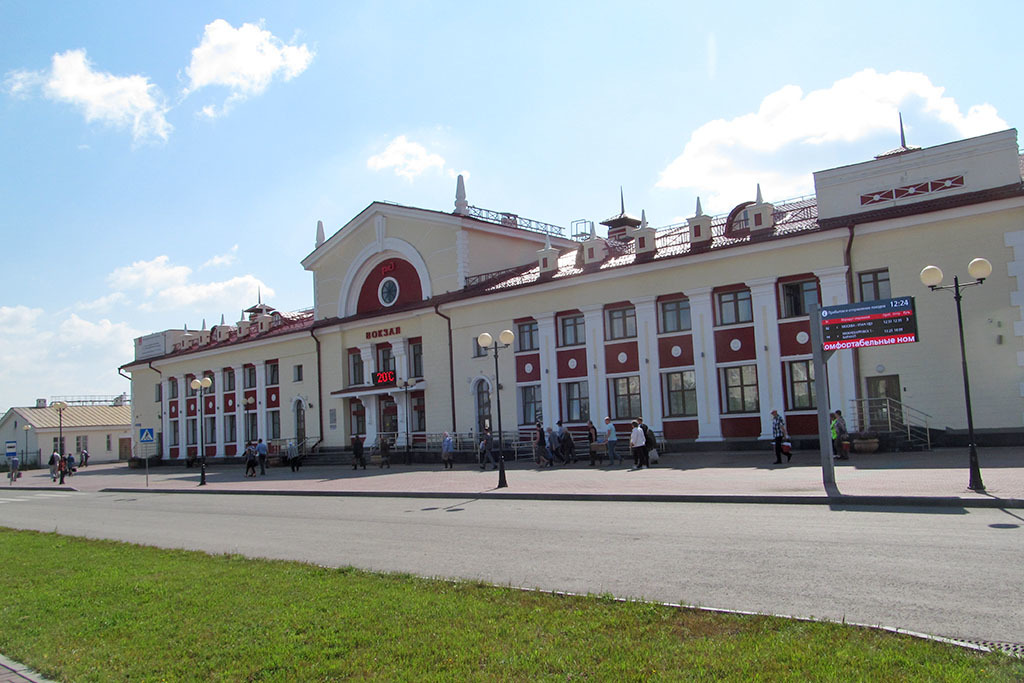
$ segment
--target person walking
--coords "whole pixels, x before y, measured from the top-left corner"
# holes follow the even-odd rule
[[[485,428],[483,437],[480,444],[480,466],[481,470],[486,469],[485,459],[489,462],[493,469],[497,469],[497,464],[492,454],[493,444],[493,440],[490,428]]]
[[[379,467],[382,468],[386,467],[390,469],[391,466],[390,461],[390,442],[387,436],[382,435],[379,439],[379,446],[381,459]]]
[[[69,453],[67,456],[67,476],[69,477],[73,475],[77,471],[75,464],[75,458],[73,453]]]
[[[301,459],[295,442],[290,440],[287,444],[286,457],[292,472],[296,472],[299,470],[301,463]]]
[[[610,418],[607,416],[603,419],[607,427],[606,434],[606,447],[608,462],[609,466],[614,466],[616,457],[621,465],[622,459],[621,455],[617,453],[617,435],[615,427]]]
[[[16,453],[8,460],[9,466],[9,471],[8,476],[10,480],[10,485],[14,485],[19,476],[19,469],[20,461]]]
[[[596,428],[592,421],[588,420],[587,425],[587,432],[590,460],[589,466],[595,466],[596,462],[602,459],[599,454],[599,449],[601,445],[598,441],[598,436]]]
[[[835,412],[835,447],[837,454],[834,459],[845,460],[849,459],[848,453],[849,443],[849,436],[845,419],[842,415],[841,410],[837,409]]]
[[[259,464],[261,476],[266,474],[266,466],[268,454],[268,445],[261,439],[259,439],[256,448],[257,457]]]
[[[771,412],[772,420],[772,429],[775,453],[775,459],[774,464],[782,464],[783,445],[784,440],[788,435],[784,419],[779,414],[774,408]],[[787,454],[787,463],[791,458],[791,452]]]
[[[650,452],[656,448],[656,438],[653,432],[643,421],[643,417],[637,417],[636,420],[644,434],[645,440],[644,446],[643,461],[649,469],[650,465]]]
[[[534,457],[535,461],[538,466],[543,466],[548,459],[546,456],[546,444],[545,433],[541,422],[537,421],[535,425],[534,440]]]
[[[61,454],[60,459],[58,464],[59,480],[58,484],[62,485],[65,484],[65,478],[67,474],[67,459],[65,455]]]
[[[366,468],[366,462],[364,452],[364,447],[362,439],[357,435],[351,435],[351,441],[353,453],[353,469],[356,470],[361,466],[364,471]]]
[[[48,462],[51,479],[51,481],[56,482],[57,478],[60,461],[60,454],[55,449]]]
[[[644,461],[646,458],[646,451],[645,447],[646,439],[644,432],[637,420],[632,421],[632,429],[630,439],[630,444],[634,461],[634,469],[642,469]]]
[[[256,477],[256,466],[257,464],[256,449],[252,442],[248,442],[244,454],[246,468],[245,477]]]
[[[88,466],[89,454],[87,449],[83,449],[80,455],[81,465],[83,468]]]
[[[547,427],[542,437],[543,441],[541,454],[545,461],[546,466],[550,467],[554,467],[554,458],[556,453],[555,449],[557,445],[557,439],[551,427]]]
[[[454,446],[452,437],[449,432],[444,431],[441,446],[441,456],[444,469],[453,469]]]

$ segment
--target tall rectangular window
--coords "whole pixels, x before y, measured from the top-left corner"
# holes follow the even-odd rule
[[[482,357],[487,356],[488,352],[486,348],[480,346],[477,340],[479,338],[474,337],[472,341],[473,347],[473,357]]]
[[[519,387],[521,414],[521,424],[534,424],[538,421],[542,420],[542,407],[539,384]]]
[[[412,411],[411,419],[412,427],[412,431],[422,432],[426,430],[425,411],[425,399],[423,395],[411,397]]]
[[[364,366],[362,357],[360,353],[349,353],[348,357],[349,363],[349,386],[361,385],[365,383],[364,374]]]
[[[562,396],[564,412],[564,419],[569,422],[584,422],[590,419],[589,408],[588,381],[562,383]]]
[[[189,446],[198,445],[198,435],[197,418],[188,418],[186,421],[186,444]]]
[[[75,436],[76,444],[76,452],[80,453],[84,450],[88,450],[88,436]]]
[[[186,375],[185,380],[186,397],[193,397],[197,395],[197,390],[192,387],[191,384],[194,377],[190,375]]]
[[[258,437],[258,424],[257,413],[254,411],[249,411],[245,413],[245,440],[255,442]]]
[[[169,423],[170,436],[169,443],[170,446],[175,447],[179,446],[179,425],[178,420],[170,420]]]
[[[888,268],[858,273],[858,283],[859,287],[860,301],[871,301],[892,298],[890,284]]]
[[[235,374],[233,369],[229,368],[225,368],[222,374],[225,392],[231,392],[235,390]]]
[[[745,365],[736,367],[722,368],[720,372],[724,389],[724,413],[751,413],[759,411],[758,384],[756,365]]]
[[[359,434],[366,434],[365,408],[360,400],[351,400],[349,412],[350,420],[350,435]]]
[[[392,352],[390,345],[382,345],[377,348],[377,372],[396,371],[395,358]]]
[[[106,450],[107,452],[111,452],[112,448],[112,435],[107,433],[106,438]]]
[[[788,368],[790,407],[795,410],[816,408],[816,400],[814,382],[814,366],[812,360],[803,361],[793,361],[787,364]]]
[[[788,318],[808,315],[812,304],[818,303],[817,283],[813,280],[785,283],[780,286],[782,318]]]
[[[203,389],[204,395],[212,395],[216,390],[216,382],[214,374],[211,372],[204,372],[203,377],[210,380],[210,387]]]
[[[155,402],[160,403],[162,400],[162,385],[159,381],[155,385]]]
[[[661,332],[666,333],[685,331],[691,329],[690,302],[684,298],[679,300],[665,301],[660,303]]]
[[[204,418],[204,428],[203,441],[205,445],[214,444],[217,442],[215,419],[212,415]]]
[[[293,366],[293,382],[303,382],[303,365],[300,364]]]
[[[265,377],[267,386],[275,386],[279,384],[279,365],[277,361],[273,361],[265,364]]]
[[[235,443],[237,440],[237,416],[234,414],[226,414],[224,418],[224,443]]]
[[[244,382],[244,389],[252,389],[256,388],[256,368],[252,365],[248,365],[243,368]]]
[[[332,432],[337,429],[337,409],[332,407],[329,411],[329,428]]]
[[[663,403],[666,417],[689,417],[697,415],[697,402],[695,374],[695,370],[684,370],[662,374]]]
[[[281,439],[280,410],[271,410],[266,412],[267,424],[267,441]]]
[[[640,385],[639,376],[628,376],[610,379],[609,383],[611,398],[611,407],[614,413],[612,417],[619,420],[632,419],[643,414],[640,397]]]
[[[65,440],[58,437],[53,437],[53,450],[63,454],[65,453],[64,448]]]
[[[570,346],[585,344],[585,317],[581,314],[579,315],[570,315],[559,318],[559,346]]]
[[[721,292],[716,295],[716,299],[718,307],[718,325],[726,325],[751,322],[753,318],[751,297],[750,290],[744,290]]]
[[[607,340],[612,340],[636,337],[636,321],[635,308],[631,306],[628,307],[612,309],[605,311],[605,327]]]
[[[516,349],[517,352],[531,351],[539,349],[538,330],[538,325],[536,321],[531,321],[517,324]]]
[[[421,342],[410,344],[410,377],[418,378],[423,376],[423,346]]]
[[[173,378],[168,381],[168,399],[177,399],[179,395],[178,388],[178,383],[176,379]]]

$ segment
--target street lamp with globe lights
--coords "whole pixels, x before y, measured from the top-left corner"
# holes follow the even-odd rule
[[[510,347],[515,339],[514,333],[508,328],[499,333],[498,341],[494,339],[491,334],[484,332],[477,337],[477,344],[483,349],[488,349],[493,351],[495,363],[495,387],[496,405],[498,416],[499,469],[499,480],[497,488],[507,487],[503,453],[502,415],[500,401],[500,387],[498,353],[499,349]]]
[[[190,383],[191,388],[198,391],[198,404],[199,408],[197,417],[198,425],[199,451],[201,471],[200,486],[206,485],[206,458],[203,440],[203,435],[205,415],[204,392],[212,386],[212,378],[205,376],[200,379],[195,377]]]
[[[32,428],[32,425],[28,424],[24,424],[22,428],[24,432],[25,436],[24,460],[27,468],[28,460],[28,436],[29,432]]]
[[[63,413],[68,407],[68,403],[61,401],[54,401],[50,406],[56,410],[57,410],[59,418],[59,435],[58,437],[59,451],[61,458],[65,458],[62,428],[62,419]],[[62,468],[60,471],[60,479],[59,484],[64,484],[64,482],[66,471]]]
[[[960,283],[958,276],[954,276],[952,285],[942,285],[943,276],[942,269],[930,264],[921,270],[920,281],[931,290],[948,290],[953,292],[956,305],[967,419],[969,443],[969,464],[970,468],[969,489],[976,491],[984,491],[985,487],[982,481],[975,440],[964,332],[961,302],[963,288],[982,284],[992,273],[992,265],[986,258],[975,258],[968,264],[968,275],[975,279],[970,282]]]

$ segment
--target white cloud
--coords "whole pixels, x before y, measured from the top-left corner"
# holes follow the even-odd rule
[[[276,76],[288,81],[302,73],[312,61],[314,54],[306,45],[285,44],[268,31],[256,24],[244,23],[237,29],[223,19],[217,19],[206,26],[200,44],[192,50],[192,59],[186,71],[189,81],[185,91],[186,95],[208,86],[225,86],[232,92],[222,106],[206,105],[201,108],[201,114],[212,118],[226,113],[233,104],[250,96],[263,93]]]
[[[187,266],[171,266],[169,256],[161,255],[151,261],[138,261],[129,266],[120,267],[114,270],[107,278],[108,284],[117,291],[140,290],[147,296],[151,296],[156,292],[181,283],[187,280],[193,271]]]
[[[17,71],[9,73],[6,82],[8,92],[17,96],[26,96],[39,85],[47,98],[72,104],[82,112],[87,122],[98,122],[116,128],[130,129],[136,143],[158,138],[166,141],[172,128],[165,118],[168,108],[165,104],[158,88],[142,75],[118,76],[95,70],[87,58],[85,50],[79,49],[54,54],[50,71],[38,72]]]
[[[117,304],[127,303],[128,297],[122,292],[116,292],[87,302],[80,302],[76,304],[76,310],[97,311],[107,311]]]
[[[780,198],[813,192],[811,169],[787,170],[785,161],[799,163],[798,159],[786,159],[787,155],[799,158],[801,146],[856,142],[882,132],[896,132],[900,107],[920,106],[919,118],[934,120],[951,127],[961,136],[967,137],[1008,128],[991,104],[972,105],[965,114],[953,98],[944,95],[945,89],[932,83],[925,74],[906,72],[879,73],[869,68],[834,83],[830,88],[805,93],[796,85],[787,85],[763,98],[758,111],[729,120],[712,120],[694,131],[681,154],[662,171],[657,187],[669,189],[690,188],[701,195],[705,209],[726,211],[740,201],[752,198],[755,185],[759,182],[771,196]]]
[[[237,253],[239,248],[239,244],[234,244],[227,253],[214,256],[203,264],[203,268],[209,267],[224,266],[232,265],[237,259]]]
[[[58,329],[58,339],[61,344],[72,349],[78,349],[84,347],[92,347],[116,350],[122,358],[130,358],[133,352],[133,339],[141,333],[133,329],[126,323],[113,323],[109,320],[103,319],[95,323],[82,318],[73,313],[61,323]]]
[[[710,32],[707,37],[707,74],[709,80],[715,80],[717,73],[718,52],[716,35]]]
[[[367,161],[367,167],[376,171],[393,168],[396,175],[412,180],[432,168],[443,169],[446,161],[438,154],[428,152],[423,145],[408,140],[405,135],[400,135],[391,141],[383,152],[369,157]]]
[[[195,307],[201,305],[220,311],[240,309],[250,305],[260,292],[263,297],[272,297],[276,292],[251,274],[232,278],[226,281],[175,285],[157,292],[154,300],[143,304],[140,308],[147,311],[166,310],[177,308]]]

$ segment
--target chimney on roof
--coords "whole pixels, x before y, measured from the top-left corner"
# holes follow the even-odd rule
[[[47,406],[47,399],[43,398],[38,398],[40,399],[36,399],[36,403],[35,407],[38,408],[46,408]]]

